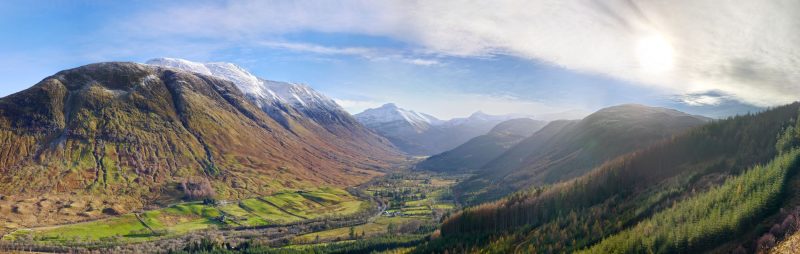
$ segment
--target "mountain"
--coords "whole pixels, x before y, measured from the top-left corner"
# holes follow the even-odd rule
[[[416,168],[437,171],[445,171],[449,172],[458,171],[467,171],[480,168],[490,161],[496,158],[521,141],[536,132],[544,126],[547,122],[524,118],[520,118],[502,122],[496,126],[486,134],[476,137],[453,149],[430,157],[416,165]]]
[[[247,98],[234,83],[217,77],[175,69],[132,63],[99,63],[63,71],[47,78],[30,88],[0,99],[0,211],[4,214],[3,218],[24,225],[30,225],[81,220],[99,216],[103,213],[116,214],[153,205],[173,203],[189,196],[196,187],[221,199],[234,199],[267,194],[289,188],[299,188],[323,185],[348,186],[363,182],[379,174],[373,169],[389,165],[385,162],[340,149],[340,145],[332,144],[310,136],[307,140],[286,129]]]
[[[581,120],[565,120],[552,122],[482,167],[479,174],[471,179],[460,184],[456,189],[469,197],[478,200],[489,200],[498,198],[508,193],[532,186],[554,183],[580,176],[597,166],[620,155],[643,148],[710,121],[708,118],[687,114],[671,109],[632,104],[627,104],[602,109]],[[476,197],[470,193],[479,193]]]
[[[716,121],[697,127],[651,146],[616,158],[575,179],[542,188],[533,188],[510,195],[503,199],[464,210],[448,218],[441,228],[441,237],[417,250],[416,253],[438,253],[468,249],[473,252],[512,253],[683,253],[763,253],[780,241],[797,235],[800,173],[800,124],[797,120],[800,104],[794,104],[773,108],[757,114],[749,114]]]
[[[357,120],[369,128],[378,129],[388,132],[392,131],[395,132],[409,131],[417,133],[425,132],[433,126],[444,122],[432,116],[426,114],[400,108],[393,103],[388,103],[378,108],[368,109],[360,113],[355,116]]]
[[[477,112],[466,118],[456,118],[444,121],[426,114],[400,108],[390,102],[378,108],[368,109],[361,113],[355,115],[356,119],[369,128],[386,138],[402,151],[411,155],[428,155],[437,154],[452,149],[477,136],[485,134],[498,123],[513,118],[512,116],[495,116]]]
[[[212,76],[231,81],[244,93],[245,97],[281,124],[285,128],[302,139],[312,139],[332,145],[352,156],[365,156],[359,160],[371,161],[373,160],[398,162],[398,152],[389,141],[375,134],[356,120],[332,99],[304,84],[271,81],[257,77],[246,70],[234,64],[221,62],[213,63],[199,63],[182,59],[168,58],[157,58],[145,62],[150,65],[174,68]]]
[[[538,114],[533,117],[536,119],[540,119],[546,121],[565,120],[569,120],[582,119],[592,113],[584,110],[572,109],[574,110],[570,110],[559,112],[548,113],[542,114]]]

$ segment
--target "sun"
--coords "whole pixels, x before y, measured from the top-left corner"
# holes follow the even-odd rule
[[[636,53],[640,67],[646,72],[655,73],[662,73],[670,70],[673,66],[673,49],[668,40],[666,40],[663,36],[655,34],[646,36],[639,39],[636,45]]]

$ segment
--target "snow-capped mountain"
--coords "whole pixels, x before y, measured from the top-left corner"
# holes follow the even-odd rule
[[[523,118],[531,118],[530,116],[509,114],[505,115],[490,115],[485,113],[481,111],[477,111],[468,117],[462,118],[454,118],[443,122],[444,125],[451,126],[455,126],[465,124],[481,124],[487,122],[496,122],[498,123],[512,119]]]
[[[328,144],[376,158],[385,157],[392,154],[396,151],[389,142],[372,132],[357,121],[332,99],[304,84],[275,81],[268,80],[255,76],[245,69],[234,64],[222,62],[200,63],[182,59],[170,58],[156,58],[146,62],[146,64],[203,74],[230,81],[236,85],[251,102],[260,108],[284,127],[302,139],[318,139]]]
[[[378,108],[368,109],[363,112],[356,115],[356,119],[367,127],[376,127],[381,125],[398,121],[406,122],[413,127],[419,132],[426,130],[433,125],[438,125],[444,122],[430,115],[400,108],[392,103],[388,103]]]
[[[486,114],[482,112],[477,112],[468,117],[451,119],[446,121],[438,119],[430,115],[401,108],[392,103],[388,103],[378,108],[368,109],[361,113],[355,115],[356,119],[369,128],[385,137],[401,150],[412,155],[428,155],[437,154],[451,149],[477,136],[485,134],[498,123],[514,118],[520,118],[516,116],[507,115],[499,116]]]
[[[343,109],[330,98],[318,92],[307,85],[303,84],[274,81],[259,78],[242,68],[234,64],[222,62],[200,63],[190,61],[182,59],[170,58],[156,58],[146,62],[147,64],[180,69],[222,78],[233,82],[244,93],[248,96],[253,98],[257,105],[261,107],[277,103],[285,103],[299,109],[311,108],[322,109],[342,110]]]

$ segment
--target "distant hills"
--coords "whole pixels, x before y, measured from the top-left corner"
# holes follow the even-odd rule
[[[466,118],[455,118],[447,121],[438,119],[430,115],[401,108],[390,102],[378,108],[368,109],[361,113],[356,114],[355,118],[364,125],[391,141],[397,147],[404,152],[411,155],[434,155],[452,149],[477,136],[485,134],[500,122],[511,119],[516,117],[510,115],[504,116],[489,115],[481,112],[477,112]]]
[[[482,166],[478,171],[478,175],[458,185],[457,189],[469,198],[479,201],[496,199],[514,191],[533,186],[557,182],[580,176],[597,166],[620,155],[643,148],[697,126],[707,123],[711,119],[701,116],[691,115],[670,109],[632,104],[604,108],[580,120],[563,120],[551,122],[540,130]],[[460,161],[464,158],[453,158],[452,161]]]
[[[89,211],[109,210],[120,213],[152,204],[170,203],[188,197],[186,188],[210,188],[220,199],[234,199],[271,193],[278,190],[326,185],[349,186],[365,181],[379,174],[375,169],[388,167],[400,158],[389,142],[370,132],[325,98],[302,86],[271,85],[276,96],[272,104],[262,103],[250,90],[242,89],[236,78],[218,74],[228,71],[244,72],[227,64],[210,74],[142,64],[113,62],[88,65],[60,72],[43,80],[29,89],[0,99],[0,194],[6,202],[14,202],[20,212],[8,214],[6,218],[25,225],[86,219],[85,214],[64,213],[60,205],[93,200]],[[287,93],[297,95],[298,100],[284,99]],[[278,113],[286,118],[274,117]]]
[[[430,157],[416,165],[416,169],[423,169],[435,171],[454,172],[478,170],[490,161],[496,158],[521,141],[530,136],[542,128],[547,122],[535,120],[527,118],[520,118],[502,122],[496,126],[486,134],[476,137],[453,149]]]

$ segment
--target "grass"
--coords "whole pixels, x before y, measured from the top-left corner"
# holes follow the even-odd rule
[[[248,199],[246,200],[242,200],[239,204],[240,207],[249,212],[253,215],[260,217],[265,220],[271,221],[274,223],[287,223],[302,220],[297,217],[283,212],[276,207],[270,204],[261,201],[257,199]]]
[[[140,213],[138,220],[136,214],[128,214],[116,217],[88,222],[59,226],[18,230],[4,237],[3,240],[13,240],[22,236],[29,235],[38,241],[64,243],[81,241],[86,242],[108,240],[127,242],[137,242],[155,239],[162,236],[173,236],[204,229],[227,226],[255,226],[296,222],[304,219],[300,217],[315,218],[325,216],[346,215],[358,212],[366,203],[355,198],[344,190],[332,188],[320,188],[310,191],[284,192],[265,197],[247,199],[218,206],[204,204],[197,202],[179,204],[164,208]],[[282,210],[274,205],[281,206]]]
[[[231,224],[241,226],[253,226],[266,225],[273,224],[273,222],[268,221],[245,210],[238,204],[229,204],[218,207],[219,210],[230,217],[226,220]]]
[[[114,218],[92,222],[75,224],[67,226],[56,227],[40,231],[31,231],[35,239],[47,240],[51,240],[59,242],[76,240],[89,241],[96,241],[105,238],[119,236],[129,238],[136,238],[147,237],[141,232],[148,232],[147,228],[137,219],[135,215],[130,214]]]
[[[397,206],[386,210],[389,214],[399,212],[403,215],[394,217],[384,216],[378,217],[372,222],[352,227],[355,233],[359,238],[363,234],[367,237],[387,234],[389,225],[393,224],[398,228],[411,221],[430,222],[435,208],[444,210],[455,209],[455,205],[449,201],[441,199],[455,180],[445,180],[434,178],[427,181],[423,178],[415,179],[401,179],[389,177],[387,179],[365,187],[365,191],[368,195],[381,197],[387,202],[393,198],[385,193],[390,192],[400,193],[411,188],[413,196],[422,193],[426,194],[425,199],[406,201]],[[291,239],[294,244],[314,244],[317,240],[321,242],[336,241],[347,241],[350,237],[350,227],[342,227],[298,236]],[[324,196],[309,197],[317,193],[309,192],[300,194],[316,201]],[[358,204],[354,203],[350,209],[356,209]],[[341,205],[340,210],[348,205]]]
[[[456,208],[454,204],[450,203],[439,203],[439,204],[432,205],[434,209],[451,210]]]
[[[424,216],[431,215],[433,211],[429,210],[406,210],[408,211],[403,211],[403,215],[408,216]]]
[[[263,200],[275,206],[280,207],[292,215],[303,218],[310,218],[315,216],[312,214],[307,213],[318,210],[321,206],[321,205],[310,200],[305,199],[302,195],[293,192],[291,193],[279,193],[279,194],[263,198]]]
[[[397,226],[407,223],[413,220],[418,220],[417,218],[401,217],[379,217],[373,222],[353,227],[356,234],[360,236],[362,232],[367,236],[373,236],[388,233],[388,224],[394,224]],[[344,227],[297,236],[293,240],[294,243],[298,244],[314,242],[319,235],[320,241],[345,240],[349,238],[350,228],[348,227]]]

